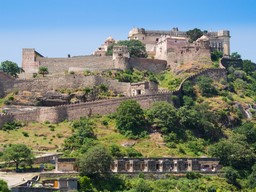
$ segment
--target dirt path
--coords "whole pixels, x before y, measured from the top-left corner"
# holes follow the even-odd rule
[[[39,173],[14,173],[0,172],[0,179],[1,179],[7,182],[9,188],[10,188],[23,183],[28,180],[29,180],[33,177],[37,175],[39,175]]]

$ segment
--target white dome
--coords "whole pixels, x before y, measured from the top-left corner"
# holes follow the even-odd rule
[[[196,42],[203,41],[209,41],[209,38],[206,36],[204,35],[202,36],[196,40]]]
[[[113,42],[115,40],[111,37],[113,36],[109,36],[105,41],[106,42]]]
[[[138,28],[134,28],[132,29],[131,29],[129,33],[129,37],[130,37],[134,35],[139,33],[139,29]]]

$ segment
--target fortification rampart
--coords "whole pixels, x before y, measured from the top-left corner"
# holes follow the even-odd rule
[[[68,71],[70,67],[83,68],[92,71],[99,71],[109,69],[114,67],[113,63],[112,56],[80,56],[80,57],[60,58],[47,58],[43,57],[37,58],[38,63],[39,61],[39,66],[44,66],[48,68],[49,73],[58,73]]]
[[[211,77],[213,80],[218,81],[222,79],[226,79],[226,70],[218,68],[219,69],[207,69],[202,71],[183,80],[178,89],[172,92],[160,93],[153,94],[147,95],[141,95],[133,97],[125,97],[105,100],[101,100],[92,102],[88,102],[79,104],[66,105],[54,107],[47,107],[39,108],[35,110],[27,112],[21,112],[13,114],[1,115],[0,121],[0,125],[2,125],[6,122],[14,120],[29,121],[37,121],[41,122],[48,121],[52,123],[60,122],[66,119],[71,120],[78,119],[83,116],[89,116],[99,114],[103,115],[115,112],[120,103],[125,100],[132,99],[136,100],[140,104],[143,109],[149,108],[154,102],[159,101],[166,101],[171,102],[171,95],[175,95],[180,96],[182,95],[182,89],[184,82],[189,81],[193,83],[197,77],[204,75]]]
[[[199,72],[195,74],[184,79],[179,86],[178,90],[176,91],[181,91],[184,83],[187,81],[189,81],[193,83],[195,83],[196,78],[201,76],[205,76],[204,75],[209,77],[215,81],[219,82],[219,81],[223,79],[226,80],[227,78],[227,73],[226,69],[222,68],[209,68],[211,69],[206,69]]]
[[[1,129],[4,124],[4,123],[9,122],[13,122],[11,121],[15,120],[14,115],[12,114],[0,114],[0,131]]]
[[[80,117],[100,114],[101,115],[108,114],[116,111],[117,108],[123,100],[134,99],[140,104],[143,109],[147,109],[151,106],[153,102],[160,101],[170,101],[170,96],[173,92],[167,92],[165,93],[160,93],[149,95],[142,95],[134,97],[125,97],[113,99],[95,101],[91,102],[86,102],[81,104],[77,104],[65,105],[53,107],[41,107],[37,109],[29,111],[23,112],[18,112],[11,114],[4,114],[0,115],[0,127],[6,122],[16,120],[25,122],[29,122],[34,121],[43,122],[48,121],[52,123],[57,123],[66,120],[70,120],[79,119]]]
[[[130,96],[130,83],[118,82],[118,80],[107,79],[103,77],[99,76],[87,76],[76,74],[73,75],[69,74],[67,75],[51,76],[43,78],[38,78],[26,80],[14,79],[9,79],[4,75],[0,74],[0,96],[3,96],[15,90],[19,90],[20,92],[24,91],[37,92],[42,92],[53,91],[61,89],[83,89],[86,87],[90,87],[97,86],[101,84],[107,85],[109,89],[125,95],[126,96]]]
[[[3,72],[0,72],[0,97],[3,97],[5,94],[5,90],[8,90],[12,88],[14,84],[15,80],[15,79],[8,75]]]
[[[131,67],[141,71],[146,70],[146,71],[150,71],[154,73],[159,73],[165,70],[167,66],[167,61],[163,60],[154,59],[140,58],[130,58],[128,62],[129,63],[129,67]]]

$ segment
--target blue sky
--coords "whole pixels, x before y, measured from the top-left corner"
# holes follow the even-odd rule
[[[160,29],[167,30],[177,26],[181,30],[188,30],[196,27],[203,30],[214,31],[222,29],[230,30],[231,36],[231,53],[236,51],[241,54],[243,59],[250,59],[256,63],[256,0],[186,0],[121,0],[0,0],[0,61],[9,60],[13,61],[21,65],[22,48],[35,48],[38,52],[47,57],[65,57],[69,54],[73,55],[86,55],[90,54],[110,35],[118,40],[127,39],[128,32],[133,27],[142,27],[146,29]]]

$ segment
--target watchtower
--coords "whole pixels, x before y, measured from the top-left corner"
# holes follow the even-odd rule
[[[221,40],[222,38],[223,46],[223,55],[225,55],[229,56],[230,54],[230,31],[226,30],[222,30],[218,31],[218,36]]]
[[[115,68],[124,70],[129,68],[128,63],[128,61],[130,57],[127,46],[114,46],[113,49],[113,60],[114,66]]]

